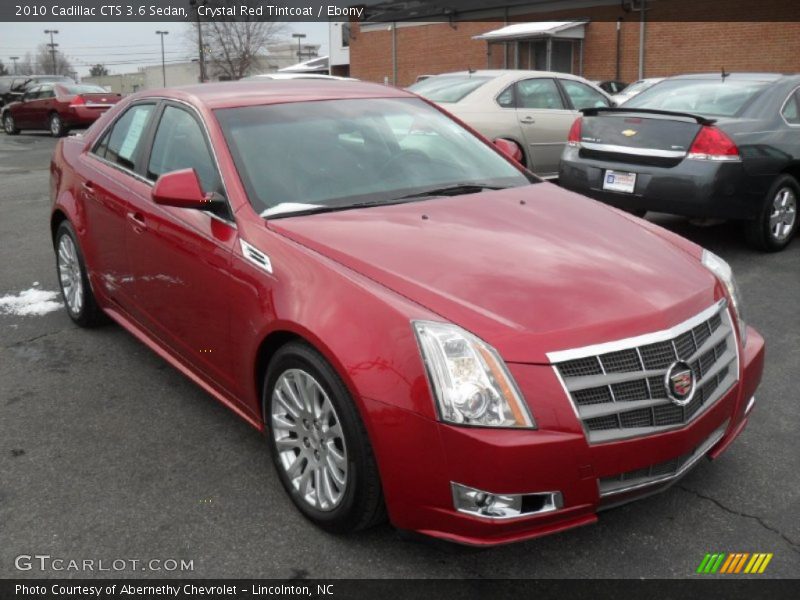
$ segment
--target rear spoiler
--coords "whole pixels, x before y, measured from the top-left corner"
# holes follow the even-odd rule
[[[580,111],[584,116],[596,116],[601,113],[636,113],[649,114],[680,117],[691,119],[702,125],[711,125],[715,123],[717,119],[711,119],[695,114],[670,111],[653,109],[616,107],[592,107],[585,108]]]

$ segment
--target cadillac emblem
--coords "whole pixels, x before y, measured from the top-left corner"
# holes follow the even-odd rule
[[[621,132],[622,135],[626,137],[631,137],[637,134],[637,130],[627,129]]]
[[[693,398],[696,386],[696,382],[694,374],[689,364],[683,361],[679,361],[672,364],[666,372],[665,380],[665,384],[668,396],[673,403],[679,406],[686,406]]]

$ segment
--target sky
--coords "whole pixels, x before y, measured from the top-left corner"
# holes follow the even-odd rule
[[[13,74],[11,56],[23,57],[27,51],[35,57],[38,44],[49,43],[49,36],[44,34],[44,29],[55,29],[60,32],[54,38],[59,50],[63,52],[74,66],[80,76],[88,75],[90,65],[103,62],[111,73],[135,72],[140,66],[161,65],[160,39],[155,30],[168,30],[170,35],[165,36],[165,62],[183,62],[197,57],[197,49],[191,43],[190,25],[184,22],[112,23],[20,23],[0,22],[0,60]],[[306,33],[303,43],[321,44],[320,56],[328,53],[328,22],[292,22],[287,25],[292,32]]]

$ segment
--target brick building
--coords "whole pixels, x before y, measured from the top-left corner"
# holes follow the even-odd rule
[[[537,0],[475,3],[450,0],[451,8],[444,7],[448,2],[437,2],[436,22],[431,12],[426,19],[408,20],[409,13],[396,12],[397,21],[351,23],[349,45],[350,75],[360,79],[406,86],[414,82],[417,76],[473,68],[540,68],[546,64],[547,40],[550,36],[551,69],[578,73],[589,79],[619,79],[630,82],[640,78],[709,71],[755,71],[800,72],[800,5],[794,0],[660,0]],[[525,37],[491,42],[480,37],[510,24],[541,21],[573,22],[575,36],[570,43],[540,32]],[[402,6],[414,3],[385,3]],[[797,13],[797,20],[790,21],[793,13]],[[442,22],[442,14],[450,15]]]

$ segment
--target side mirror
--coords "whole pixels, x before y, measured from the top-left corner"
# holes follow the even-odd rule
[[[199,179],[194,169],[189,168],[163,174],[157,180],[152,191],[152,198],[155,203],[160,205],[203,210],[211,210],[214,205],[221,201],[213,194],[204,194]]]
[[[523,154],[519,146],[515,142],[502,138],[498,138],[492,141],[496,148],[504,154],[518,163],[523,164]]]

